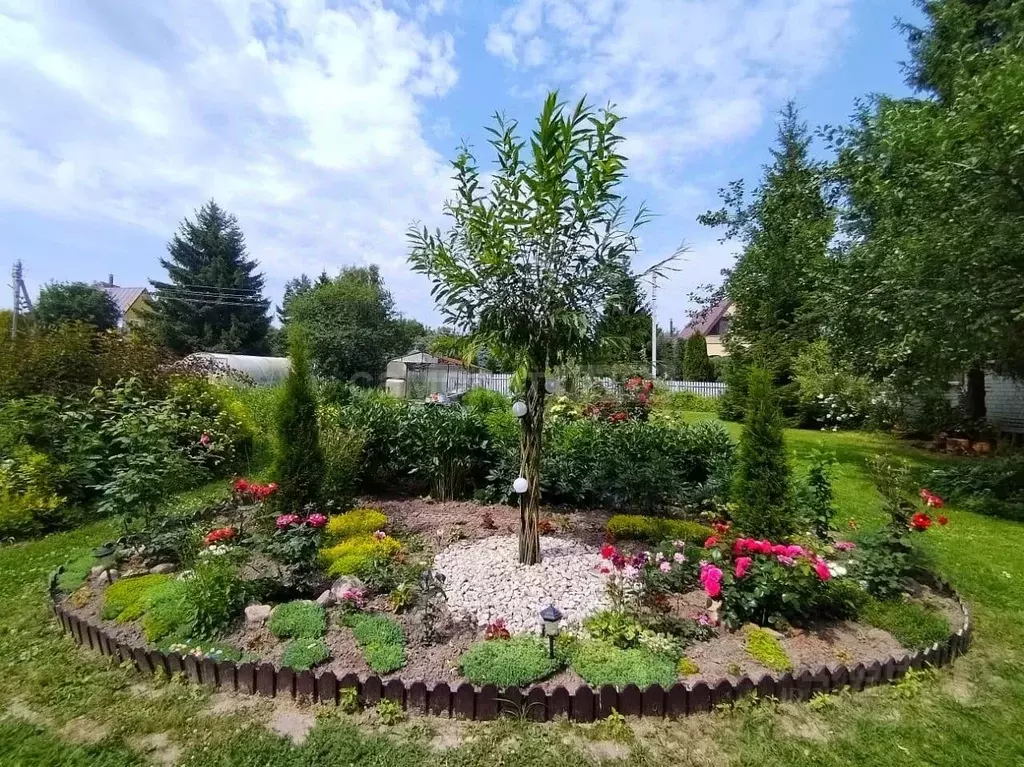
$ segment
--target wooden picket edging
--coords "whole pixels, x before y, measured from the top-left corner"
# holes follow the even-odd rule
[[[386,682],[376,675],[363,678],[351,673],[339,677],[332,672],[293,671],[264,662],[256,664],[204,659],[124,644],[107,635],[103,627],[78,618],[61,603],[56,586],[57,571],[50,579],[51,607],[63,631],[77,643],[147,673],[181,674],[193,682],[227,691],[271,697],[287,697],[338,705],[342,689],[355,688],[362,704],[372,706],[382,699],[392,700],[411,713],[475,720],[490,720],[509,713],[539,722],[563,717],[576,722],[591,722],[608,717],[613,709],[624,715],[654,718],[676,718],[709,711],[717,706],[732,703],[752,693],[781,700],[805,701],[817,694],[835,692],[848,687],[856,691],[901,679],[911,669],[947,666],[970,645],[973,627],[970,609],[943,580],[936,584],[958,601],[964,621],[944,643],[880,662],[808,668],[777,677],[766,675],[755,681],[745,676],[736,681],[723,679],[713,684],[701,680],[691,685],[678,683],[666,689],[656,684],[643,690],[632,684],[619,689],[609,684],[596,689],[584,685],[571,692],[562,686],[549,691],[540,686],[499,688],[493,684],[476,687],[466,682],[454,688],[445,683],[405,682],[396,678]]]

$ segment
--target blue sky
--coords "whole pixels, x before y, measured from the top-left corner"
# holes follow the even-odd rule
[[[404,233],[410,222],[441,223],[440,208],[451,188],[447,163],[462,137],[475,146],[482,162],[490,162],[482,128],[496,110],[521,119],[525,131],[549,88],[557,88],[569,99],[587,93],[598,103],[615,102],[623,116],[630,176],[626,191],[632,203],[646,202],[658,217],[643,230],[638,265],[652,262],[686,241],[690,254],[659,293],[659,321],[685,322],[688,292],[697,284],[713,281],[735,252],[694,220],[716,202],[716,189],[735,177],[755,183],[774,136],[774,115],[788,97],[796,99],[811,125],[843,122],[857,97],[873,92],[907,93],[898,63],[907,57],[904,41],[892,25],[896,16],[919,20],[911,0],[342,0],[81,0],[0,0],[0,262],[5,272],[21,257],[32,296],[50,280],[99,280],[113,273],[118,284],[130,287],[164,275],[157,262],[178,222],[211,196],[238,217],[276,303],[289,276],[360,263],[378,263],[403,313],[431,324],[437,319],[424,278],[408,272]],[[12,305],[6,290],[0,307]]]

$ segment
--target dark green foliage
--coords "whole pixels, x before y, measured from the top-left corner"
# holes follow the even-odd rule
[[[326,616],[324,608],[311,601],[299,600],[278,605],[274,610],[268,623],[268,628],[270,632],[279,638],[319,638],[325,635],[326,629]]]
[[[982,514],[1016,520],[1024,520],[1024,453],[1012,453],[990,458],[981,458],[958,461],[940,469],[932,470],[926,477],[925,486],[948,500]]]
[[[571,667],[586,681],[594,687],[610,684],[620,688],[631,683],[643,689],[655,683],[667,688],[676,681],[676,662],[671,658],[649,652],[643,649],[620,649],[602,641],[588,640],[579,643],[571,653]]]
[[[350,613],[344,617],[344,624],[351,629],[356,640],[363,652],[368,665],[377,673],[390,673],[404,666],[406,662],[405,646],[406,642],[404,632],[397,622],[390,618],[381,615],[358,613]]]
[[[490,465],[490,454],[487,429],[480,417],[463,409],[437,406],[429,406],[409,411],[412,418],[406,430],[411,468],[409,472],[429,483],[431,496],[438,500],[450,500],[462,496],[476,484],[482,482]]]
[[[278,406],[276,422],[278,434],[278,450],[273,472],[279,487],[276,498],[282,509],[296,513],[308,504],[320,501],[324,479],[324,458],[320,441],[316,407],[309,370],[307,341],[301,332],[293,332],[290,345],[291,353],[291,366]]]
[[[548,657],[548,650],[537,637],[514,637],[509,639],[484,640],[473,645],[460,657],[460,672],[473,684],[494,684],[500,687],[521,686],[548,676],[559,667],[558,661]]]
[[[512,403],[510,398],[501,393],[484,388],[474,388],[465,393],[461,401],[463,406],[471,412],[485,418],[493,412],[499,412],[510,409]]]
[[[707,346],[705,337],[699,333],[694,333],[686,340],[683,363],[683,379],[690,381],[714,381],[714,370],[707,352]]]
[[[937,612],[916,603],[904,601],[884,601],[870,598],[863,608],[860,617],[865,622],[890,633],[907,649],[923,649],[935,643],[944,643],[949,637],[950,629],[947,619]]]
[[[235,217],[227,213],[211,200],[196,212],[194,221],[184,220],[168,245],[169,258],[161,259],[161,266],[168,271],[169,282],[152,281],[156,293],[152,324],[167,346],[182,354],[200,351],[265,355],[269,350],[267,336],[271,324],[267,312],[271,303],[263,297],[264,276],[255,272],[258,262],[248,258],[243,233]]]
[[[784,423],[769,373],[754,367],[750,372],[745,423],[736,458],[736,470],[731,497],[736,506],[733,516],[738,531],[754,537],[781,540],[794,530],[792,490],[790,483],[790,472],[783,434]]]
[[[70,322],[81,322],[102,331],[116,328],[119,317],[119,311],[117,306],[109,295],[98,288],[82,283],[51,283],[41,290],[34,308],[34,318],[42,326],[51,327]]]
[[[619,514],[612,517],[605,526],[607,531],[615,540],[639,540],[656,543],[668,540],[679,540],[696,545],[702,546],[707,539],[714,534],[710,527],[693,521],[658,517]]]
[[[710,423],[690,425],[679,423],[628,422],[617,424],[582,420],[565,424],[553,425],[548,429],[544,467],[544,491],[549,500],[569,503],[632,509],[649,512],[668,506],[703,501],[717,472],[727,469],[734,450],[733,443],[719,424]]]
[[[648,633],[643,623],[637,618],[625,612],[613,610],[605,610],[594,614],[585,619],[583,625],[590,637],[610,644],[622,649],[629,649],[641,646],[641,638]]]
[[[288,307],[289,326],[300,325],[308,337],[312,367],[318,376],[340,380],[361,386],[370,386],[379,383],[388,359],[407,353],[410,334],[408,324],[398,318],[391,295],[386,289],[377,267],[345,267],[336,278],[318,281],[308,289],[297,292]]]
[[[614,290],[614,296],[606,301],[604,313],[597,326],[596,333],[597,347],[587,358],[588,363],[610,365],[632,364],[649,367],[651,336],[651,314],[649,306],[641,294],[638,277],[624,272]]]
[[[301,636],[288,642],[281,659],[281,665],[298,671],[307,670],[318,664],[323,662],[331,656],[325,641],[321,638],[313,638],[306,636]]]
[[[873,596],[883,600],[892,600],[901,598],[908,588],[910,575],[914,572],[915,562],[913,547],[905,536],[893,536],[889,530],[884,529],[861,538],[850,562],[850,574],[864,585],[867,592]]]
[[[828,271],[827,249],[834,232],[834,213],[824,199],[822,188],[826,168],[809,157],[811,137],[794,104],[788,104],[780,116],[776,146],[771,150],[773,162],[764,169],[764,178],[747,204],[742,181],[737,181],[721,192],[724,208],[698,217],[702,224],[725,228],[726,239],[738,238],[745,246],[727,280],[726,291],[736,308],[726,342],[730,352],[730,389],[723,401],[723,417],[737,419],[744,410],[746,368],[755,363],[772,371],[776,384],[786,388],[792,381],[792,365],[801,348],[819,335],[820,319],[816,312],[816,299]],[[784,407],[788,410],[795,402],[795,391],[784,396]]]
[[[832,522],[836,512],[831,481],[831,471],[836,461],[834,457],[815,451],[811,455],[806,475],[798,490],[798,503],[801,517],[811,531],[821,540],[830,540]]]
[[[149,592],[148,606],[141,624],[148,640],[155,641],[170,637],[180,641],[213,639],[228,631],[242,612],[249,597],[249,586],[239,578],[236,568],[228,562],[211,558],[196,565],[192,577],[184,580],[171,579]]]
[[[321,419],[319,425],[321,446],[324,459],[324,475],[321,495],[324,509],[331,513],[349,508],[355,497],[362,465],[364,437],[360,431],[342,429],[332,422]]]

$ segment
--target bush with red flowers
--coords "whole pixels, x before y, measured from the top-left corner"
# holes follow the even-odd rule
[[[233,540],[237,536],[237,531],[231,527],[222,527],[210,531],[203,539],[204,544],[208,546]]]
[[[261,503],[271,497],[278,490],[278,485],[272,482],[268,484],[264,485],[250,481],[244,478],[239,478],[232,484],[234,496],[237,502],[247,504]]]

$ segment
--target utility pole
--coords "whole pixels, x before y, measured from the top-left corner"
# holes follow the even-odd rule
[[[657,321],[656,313],[657,309],[657,275],[652,272],[651,281],[651,316],[652,314],[651,327],[652,353],[651,360],[651,380],[657,379]]]
[[[11,324],[11,338],[16,338],[18,319],[23,309],[26,311],[32,311],[33,306],[23,280],[23,270],[21,261],[19,260],[14,263],[12,271],[13,310]]]

